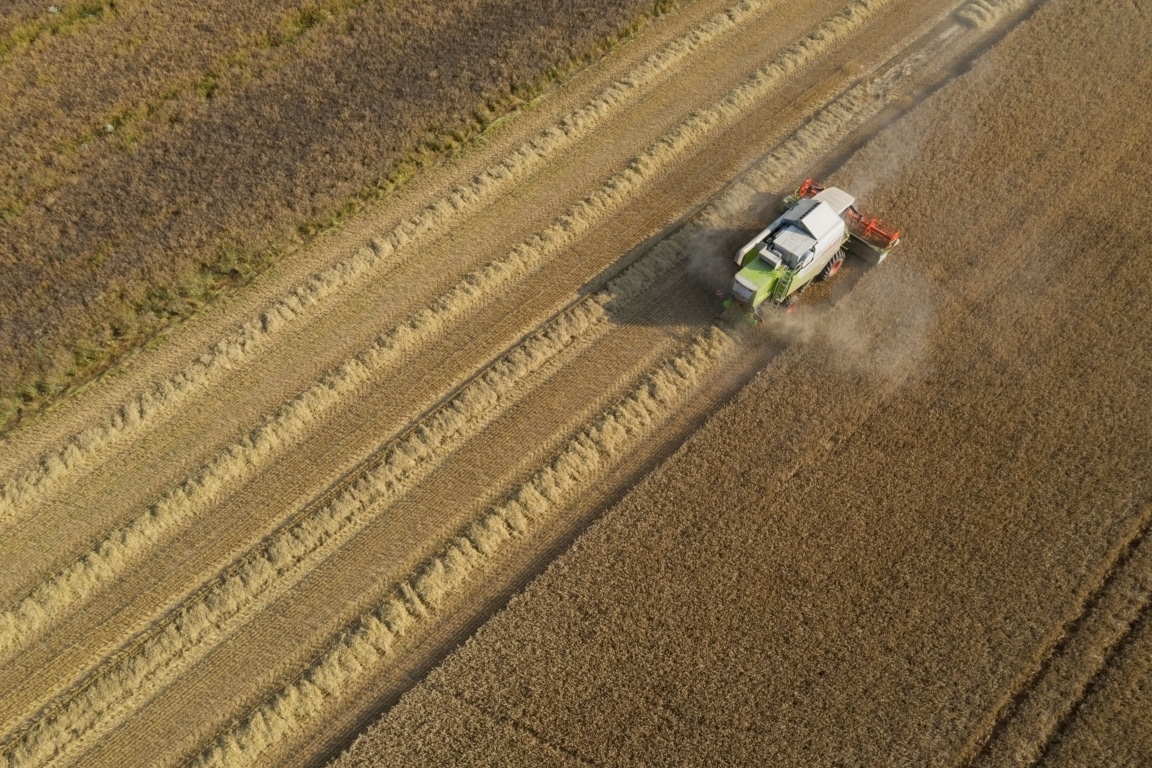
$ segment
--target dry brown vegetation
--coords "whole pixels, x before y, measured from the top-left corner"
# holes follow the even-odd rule
[[[1148,20],[1129,5],[1050,1],[962,75],[863,149],[835,177],[906,228],[906,243],[883,268],[868,274],[832,313],[766,331],[801,339],[552,566],[541,578],[405,698],[334,765],[534,764],[544,752],[557,764],[684,764],[721,759],[738,764],[981,764],[1138,765],[1149,761],[1147,627],[1152,425],[1142,394],[1152,388],[1152,339],[1147,322],[1152,275],[1139,211],[1149,206],[1148,123],[1098,110],[1099,103],[1135,104],[1152,84]]]
[[[1083,748],[1132,672],[1152,587],[1147,416],[1131,405],[1150,379],[1144,330],[1118,310],[1145,312],[1148,272],[1122,269],[1121,250],[1139,248],[1136,221],[1114,217],[1115,199],[1138,197],[1147,160],[1129,158],[1148,131],[1081,108],[1073,131],[1054,116],[1098,98],[1079,66],[1104,36],[1137,45],[1141,30],[1116,32],[1122,10],[1056,56],[1046,45],[1083,0],[1052,0],[986,56],[981,53],[1033,8],[1024,0],[702,0],[684,5],[462,150],[186,321],[118,371],[24,419],[0,445],[0,765],[322,765],[576,539],[572,553],[345,756],[345,761],[684,763],[696,748],[753,762],[938,762],[959,756],[982,766]],[[373,3],[269,4],[249,17],[211,1],[182,11],[183,37],[164,58],[151,5],[120,0],[99,7],[61,5],[58,22],[13,6],[0,14],[0,31],[37,74],[11,86],[27,110],[52,58],[91,72],[65,52],[133,50],[159,58],[153,77],[123,91],[124,118],[56,176],[11,174],[30,202],[14,222],[78,177],[73,205],[95,190],[95,170],[133,168],[185,129],[234,119],[226,147],[264,140],[269,163],[192,173],[193,193],[231,182],[248,207],[192,210],[183,225],[276,239],[310,216],[309,188],[346,213],[360,171],[389,172],[383,153],[348,171],[387,126],[358,120],[396,102],[460,117],[476,132],[495,114],[467,116],[476,95],[462,79],[429,88],[425,34],[538,33],[488,16],[510,7],[491,0],[450,5],[424,15],[408,58],[373,60],[408,10]],[[781,194],[821,163],[871,207],[906,227],[908,243],[879,271],[852,260],[841,277],[806,294],[806,310],[758,329],[720,316],[730,251],[777,209]],[[86,106],[51,123],[82,137],[86,121],[121,97],[111,84],[84,92],[71,81],[43,92]],[[1118,50],[1098,64],[1129,98],[1147,85],[1149,72],[1119,79],[1127,60]],[[695,432],[697,436],[584,537],[575,536]],[[573,47],[476,65],[489,76],[504,65],[571,57]],[[434,156],[430,137],[399,119],[417,146],[412,162]],[[370,100],[372,77],[403,77],[407,86]],[[995,163],[989,150],[1016,141],[1019,165]],[[317,123],[302,125],[276,101],[292,96]],[[1122,181],[1089,176],[1068,157],[1122,173]],[[1064,237],[1108,246],[1105,253],[1059,250]],[[39,147],[53,126],[30,120],[23,141]],[[133,182],[178,201],[177,181]],[[539,33],[546,42],[593,4]],[[167,234],[130,234],[139,249]],[[9,147],[13,164],[40,162]]]
[[[146,4],[61,5],[61,14],[38,13],[9,27],[10,51],[4,62],[3,150],[0,312],[0,398],[6,419],[100,369],[111,355],[137,343],[176,316],[192,311],[230,282],[247,279],[300,241],[358,208],[363,201],[385,193],[421,163],[466,139],[535,92],[557,73],[635,32],[640,20],[666,6],[638,1],[533,4],[528,10],[495,2],[382,5],[332,0],[318,3],[263,3],[255,12],[232,3],[194,4],[175,15],[151,13]],[[58,16],[77,20],[61,28]]]
[[[1152,730],[1148,726],[1152,711],[1152,632],[1149,628],[1148,612],[1146,608],[1130,628],[1130,634],[1108,659],[1109,665],[1100,678],[1094,680],[1084,699],[1065,722],[1059,735],[1048,747],[1040,764],[1056,766],[1109,765],[1144,765],[1152,758]]]
[[[325,729],[325,715],[358,705],[351,693],[407,662],[389,653],[367,666],[354,629],[397,595],[413,595],[413,618],[434,618],[504,550],[517,550],[531,521],[546,526],[649,439],[710,374],[728,342],[709,327],[712,307],[677,269],[716,217],[702,219],[614,268],[623,246],[660,232],[660,221],[614,214],[653,204],[644,194],[669,173],[684,173],[710,192],[763,150],[746,140],[717,156],[708,139],[729,129],[762,134],[760,117],[793,77],[823,77],[816,54],[844,44],[876,15],[866,4],[806,6],[772,37],[753,25],[771,5],[747,0],[729,8],[720,3],[686,18],[673,38],[652,41],[520,138],[506,142],[462,184],[457,178],[406,214],[346,239],[314,270],[299,270],[236,306],[236,314],[178,352],[83,394],[100,405],[41,417],[44,432],[17,431],[0,486],[0,595],[0,683],[9,693],[0,703],[0,757],[9,765],[80,762],[95,765],[195,758],[253,763]],[[832,145],[877,107],[854,91],[793,134],[784,125],[761,171],[778,180]],[[254,663],[247,654],[283,634],[267,627],[304,608],[314,632],[280,663]],[[657,201],[669,222],[696,205],[672,185]],[[430,245],[461,256],[430,271],[422,254]],[[321,687],[321,698],[294,695],[303,683]],[[791,118],[801,122],[823,102],[813,101]],[[667,308],[661,298],[672,285],[678,298]],[[674,74],[685,93],[662,88]],[[767,65],[744,51],[768,50]],[[156,746],[156,733],[182,736]],[[222,682],[204,691],[205,674]],[[719,42],[738,44],[716,56]]]

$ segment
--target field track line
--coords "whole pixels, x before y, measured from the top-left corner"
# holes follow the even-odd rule
[[[388,658],[395,638],[411,633],[422,621],[433,615],[488,559],[498,556],[506,545],[563,508],[568,501],[602,475],[607,465],[624,455],[669,417],[675,407],[700,387],[734,344],[731,338],[715,327],[702,331],[676,355],[655,367],[628,395],[606,411],[568,443],[557,456],[503,503],[486,511],[406,579],[396,585],[387,599],[353,623],[301,676],[255,708],[241,723],[222,735],[190,764],[198,766],[254,765],[265,748],[318,718],[326,701],[341,696]]]
[[[1103,575],[1079,605],[1076,615],[1059,627],[1059,635],[1033,674],[999,711],[978,752],[964,763],[978,768],[1039,763],[1053,745],[1097,680],[1104,675],[1137,621],[1152,605],[1152,511],[1151,505],[1145,505],[1135,522],[1135,531],[1114,548]]]
[[[858,28],[884,3],[857,0],[772,61],[710,108],[694,113],[547,228],[499,259],[470,274],[426,308],[384,336],[370,348],[309,388],[239,443],[234,443],[141,515],[110,533],[83,557],[45,581],[12,608],[0,614],[0,655],[25,643],[50,624],[52,619],[115,577],[133,560],[224,492],[268,463],[276,451],[299,442],[317,417],[379,369],[428,340],[449,323],[513,281],[524,278],[607,215],[720,124],[740,117],[762,98],[777,88],[783,79]],[[882,104],[867,87],[857,86],[820,113],[785,145],[786,164],[793,167],[801,157],[877,112]]]
[[[687,57],[750,20],[770,4],[758,0],[744,0],[675,39],[597,95],[594,99],[511,152],[505,159],[381,235],[371,238],[367,245],[287,291],[253,319],[244,323],[232,336],[216,343],[204,354],[177,373],[124,402],[100,423],[68,439],[61,448],[44,453],[34,465],[18,471],[0,486],[0,525],[19,514],[22,507],[37,500],[70,472],[97,459],[100,451],[111,447],[171,409],[191,393],[211,384],[258,350],[289,323],[304,318],[332,296],[383,269],[393,268],[404,262],[397,254],[418,239],[448,225],[452,220],[532,172],[557,151],[590,134],[605,117],[619,109]]]
[[[610,281],[603,290],[575,302],[475,377],[452,398],[396,439],[389,441],[367,465],[291,522],[284,525],[163,618],[152,622],[148,631],[83,680],[80,686],[53,702],[8,737],[0,753],[15,756],[17,741],[39,760],[52,759],[61,743],[73,746],[81,735],[127,709],[134,701],[197,659],[227,632],[298,581],[308,569],[386,509],[386,505],[427,474],[466,439],[480,431],[525,391],[525,381],[571,344],[587,344],[612,329],[610,319],[686,256],[682,249],[672,244],[655,248]],[[59,741],[47,738],[65,728],[67,736]]]
[[[1131,667],[1134,655],[1139,657],[1138,667],[1146,667],[1152,654],[1146,655],[1140,653],[1141,644],[1152,617],[1152,602],[1144,602],[1141,611],[1134,616],[1114,645],[1109,649],[1100,667],[1085,686],[1079,698],[1069,703],[1032,765],[1050,765],[1055,757],[1059,761],[1059,754],[1070,729],[1074,729],[1085,705],[1090,707],[1094,698],[1098,704],[1101,696],[1107,698],[1110,679],[1114,674],[1120,674],[1122,679],[1134,676]]]

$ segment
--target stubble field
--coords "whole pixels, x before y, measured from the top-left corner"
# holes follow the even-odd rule
[[[1152,83],[1146,17],[1138,6],[1079,2],[697,1],[655,19],[634,38],[474,144],[207,307],[110,376],[20,423],[0,444],[0,765],[322,765],[364,734],[336,764],[680,764],[719,755],[739,764],[886,764],[1116,761],[1142,753],[1139,728],[1110,739],[1119,713],[1148,705],[1143,697],[1152,426],[1140,395],[1150,388],[1148,271],[1140,209],[1146,202],[1148,127],[1096,105],[1137,103]],[[817,170],[905,229],[906,243],[880,269],[853,262],[835,282],[809,291],[799,313],[754,328],[720,315],[730,251],[775,212],[782,195]],[[269,173],[237,156],[224,211],[293,227],[307,194],[273,182],[284,209],[244,187],[296,172],[314,180],[350,178],[306,153]],[[298,114],[324,117],[298,135],[340,157],[379,137],[319,129],[345,119],[375,79],[367,72]],[[268,21],[250,17],[213,45],[275,51],[308,39],[310,23],[275,45],[263,43]],[[242,77],[223,127],[259,144]],[[290,68],[357,38],[354,24],[282,63]],[[590,41],[619,33],[627,9],[588,28]],[[61,45],[97,28],[80,14]],[[332,15],[393,11],[344,2]],[[474,19],[520,27],[477,4]],[[222,53],[189,45],[187,55],[213,62]],[[180,243],[199,259],[206,241]],[[130,172],[133,153],[108,168]]]

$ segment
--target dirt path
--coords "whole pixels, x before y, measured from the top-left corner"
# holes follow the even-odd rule
[[[960,25],[947,2],[701,2],[665,20],[533,111],[501,128],[488,145],[414,188],[398,206],[318,244],[313,251],[144,354],[118,378],[101,383],[8,438],[0,469],[0,667],[2,751],[7,764],[177,764],[188,760],[240,764],[318,760],[476,623],[638,473],[781,350],[805,339],[800,333],[755,355],[733,355],[748,331],[715,326],[725,255],[805,172],[870,134],[944,80],[1000,31],[993,26]],[[828,296],[812,295],[815,314],[835,306],[863,274],[858,265]]]

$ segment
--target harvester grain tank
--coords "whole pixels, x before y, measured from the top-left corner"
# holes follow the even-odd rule
[[[838,272],[849,249],[859,253],[871,263],[879,263],[899,241],[899,233],[879,221],[860,212],[853,197],[843,190],[807,180],[797,193],[785,200],[786,212],[737,252],[734,261],[741,268],[735,276],[732,288],[733,298],[758,318],[763,305],[792,308],[800,292],[817,278],[829,279]]]

